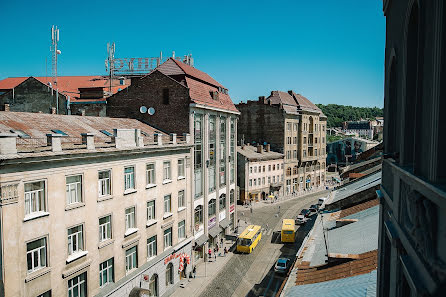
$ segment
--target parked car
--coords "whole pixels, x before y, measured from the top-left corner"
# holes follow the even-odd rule
[[[308,220],[308,218],[301,214],[299,214],[295,220],[295,224],[300,225],[301,225],[305,224]]]
[[[309,210],[311,213],[315,213],[317,212],[319,208],[317,204],[313,204],[315,205],[311,205],[309,208]]]
[[[325,202],[326,198],[319,198],[318,203],[319,207]]]
[[[306,209],[302,209],[300,213],[302,215],[305,217],[309,217],[311,214],[310,210]]]
[[[287,273],[290,266],[291,260],[287,258],[279,258],[276,263],[274,269],[275,272],[281,274],[285,274]]]

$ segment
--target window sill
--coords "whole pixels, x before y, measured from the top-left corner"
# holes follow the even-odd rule
[[[50,272],[51,271],[51,267],[44,267],[40,269],[29,274],[25,279],[25,283],[27,283]]]
[[[99,202],[108,200],[113,198],[113,197],[112,195],[108,195],[106,196],[102,196],[98,197],[98,200],[97,201]]]
[[[149,258],[147,258],[147,262],[148,262],[156,258],[157,255],[153,256]]]
[[[78,259],[87,255],[88,253],[88,251],[78,251],[80,252],[76,252],[69,256],[68,257],[66,260],[66,262],[67,264],[72,262]]]
[[[133,193],[137,192],[137,190],[135,189],[128,189],[124,191],[124,195],[132,194]]]
[[[178,176],[177,180],[178,178],[178,180],[182,180],[186,178],[185,176]]]
[[[172,246],[172,245],[165,248],[164,249],[163,251],[166,251],[172,248]]]
[[[67,211],[78,208],[85,206],[85,203],[81,202],[76,202],[78,203],[73,203],[66,206],[65,211]]]
[[[187,207],[179,207],[178,210],[178,212],[184,211],[186,208]]]
[[[127,230],[126,231],[124,235],[124,237],[126,237],[132,234],[137,232],[139,229],[137,228],[130,228]]]
[[[156,184],[147,184],[146,186],[146,190],[147,189],[153,188],[157,186]]]
[[[149,227],[157,223],[157,220],[149,220],[148,222],[147,220],[146,227]]]
[[[49,216],[49,212],[36,212],[25,216],[25,218],[23,220],[24,222],[32,220],[38,218],[46,216]]]
[[[163,219],[166,219],[172,216],[174,214],[172,213],[168,212],[170,213],[166,213],[163,215]]]
[[[114,243],[114,239],[109,239],[104,241],[103,241],[99,243],[98,248],[99,249],[103,248],[109,245]]]
[[[168,184],[172,182],[172,180],[168,179],[167,179],[163,181],[163,185],[166,184]]]

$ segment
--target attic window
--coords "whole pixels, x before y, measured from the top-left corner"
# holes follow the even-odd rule
[[[106,130],[101,130],[99,131],[107,136],[112,137],[113,135],[109,132]]]
[[[18,137],[21,138],[30,138],[30,135],[26,134],[24,131],[20,130],[10,129],[10,132],[13,133],[18,134]]]
[[[168,105],[169,103],[169,89],[165,88],[164,90],[163,88],[163,104]]]
[[[57,134],[60,134],[64,136],[68,136],[69,135],[64,132],[60,130],[56,129],[52,129],[51,131]]]
[[[147,137],[149,137],[149,134],[143,131],[141,131],[141,134]]]
[[[219,99],[218,92],[216,91],[211,91],[209,92],[212,99],[218,101]]]

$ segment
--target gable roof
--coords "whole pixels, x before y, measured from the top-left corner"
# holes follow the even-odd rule
[[[308,99],[300,94],[298,94],[293,91],[285,92],[276,90],[278,91],[272,91],[270,96],[267,99],[273,104],[283,104],[285,111],[289,113],[294,113],[298,111],[296,110],[302,110],[306,111],[319,113],[320,117],[326,117],[319,108]],[[294,108],[296,111],[294,112]]]
[[[0,81],[0,90],[9,90],[14,88],[18,85],[25,81],[25,80],[29,78],[30,77],[8,77],[8,78],[1,80]]]

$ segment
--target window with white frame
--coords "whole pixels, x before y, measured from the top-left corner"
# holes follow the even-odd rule
[[[209,199],[208,206],[208,217],[212,217],[213,216],[216,214],[216,199],[211,199],[210,201]]]
[[[151,163],[146,165],[146,183],[147,185],[151,185],[156,184],[155,169],[155,164],[153,163]]]
[[[249,179],[249,186],[252,186],[252,179]]]
[[[135,207],[130,207],[125,210],[125,223],[126,231],[130,229],[136,228],[135,227]]]
[[[81,274],[72,278],[72,279],[68,280],[68,297],[86,297],[87,295],[87,272],[85,272]]]
[[[166,287],[174,283],[174,276],[173,269],[173,265],[174,264],[170,263],[167,265],[166,272],[166,280],[165,278],[166,283]]]
[[[186,191],[182,190],[178,192],[178,208],[182,208],[186,206],[185,199],[185,192]]]
[[[100,287],[104,287],[106,284],[113,283],[114,281],[114,260],[115,259],[111,258],[107,260],[101,263],[100,263],[99,267],[100,273],[99,277]]]
[[[178,239],[180,240],[185,238],[186,237],[185,230],[185,220],[178,222]]]
[[[71,255],[75,253],[83,251],[83,225],[79,225],[68,229],[68,255]]]
[[[98,174],[98,182],[99,196],[101,197],[111,195],[111,172],[110,170],[106,170],[104,171],[100,171]]]
[[[132,165],[131,167],[126,167],[124,170],[125,188],[125,190],[128,190],[135,189],[135,169]]]
[[[137,268],[137,246],[135,246],[127,250],[126,251],[126,259],[125,257],[126,265],[126,273],[127,273]]]
[[[250,173],[253,173],[253,167],[251,165],[250,169]]]
[[[27,267],[28,273],[31,273],[42,268],[47,267],[47,242],[45,237],[27,243]]]
[[[170,161],[164,161],[163,164],[163,177],[164,181],[171,180],[171,172]]]
[[[185,164],[184,159],[178,159],[178,178],[183,177],[185,177]]]
[[[156,256],[157,254],[157,239],[156,235],[147,239],[147,258],[149,259]]]
[[[112,237],[112,230],[111,219],[111,215],[108,215],[99,219],[99,236],[100,242],[111,239]]]
[[[147,202],[147,221],[155,220],[156,219],[155,214],[155,200],[152,200]]]
[[[164,250],[172,246],[172,228],[167,228],[169,229],[164,230]]]
[[[66,195],[67,205],[78,203],[82,202],[82,177],[81,175],[77,175],[75,176],[70,176],[66,177]]]
[[[171,213],[171,195],[169,194],[170,195],[165,195],[164,198],[164,212],[167,213]]]
[[[45,181],[36,181],[38,182],[25,183],[24,187],[25,195],[25,215],[29,215],[34,213],[46,211],[45,190]]]
[[[221,211],[225,209],[226,207],[226,194],[222,194],[221,196],[220,194],[219,201],[219,211]],[[260,181],[259,182],[260,184]]]
[[[272,183],[271,182],[271,178],[272,177],[268,176],[268,184]]]

